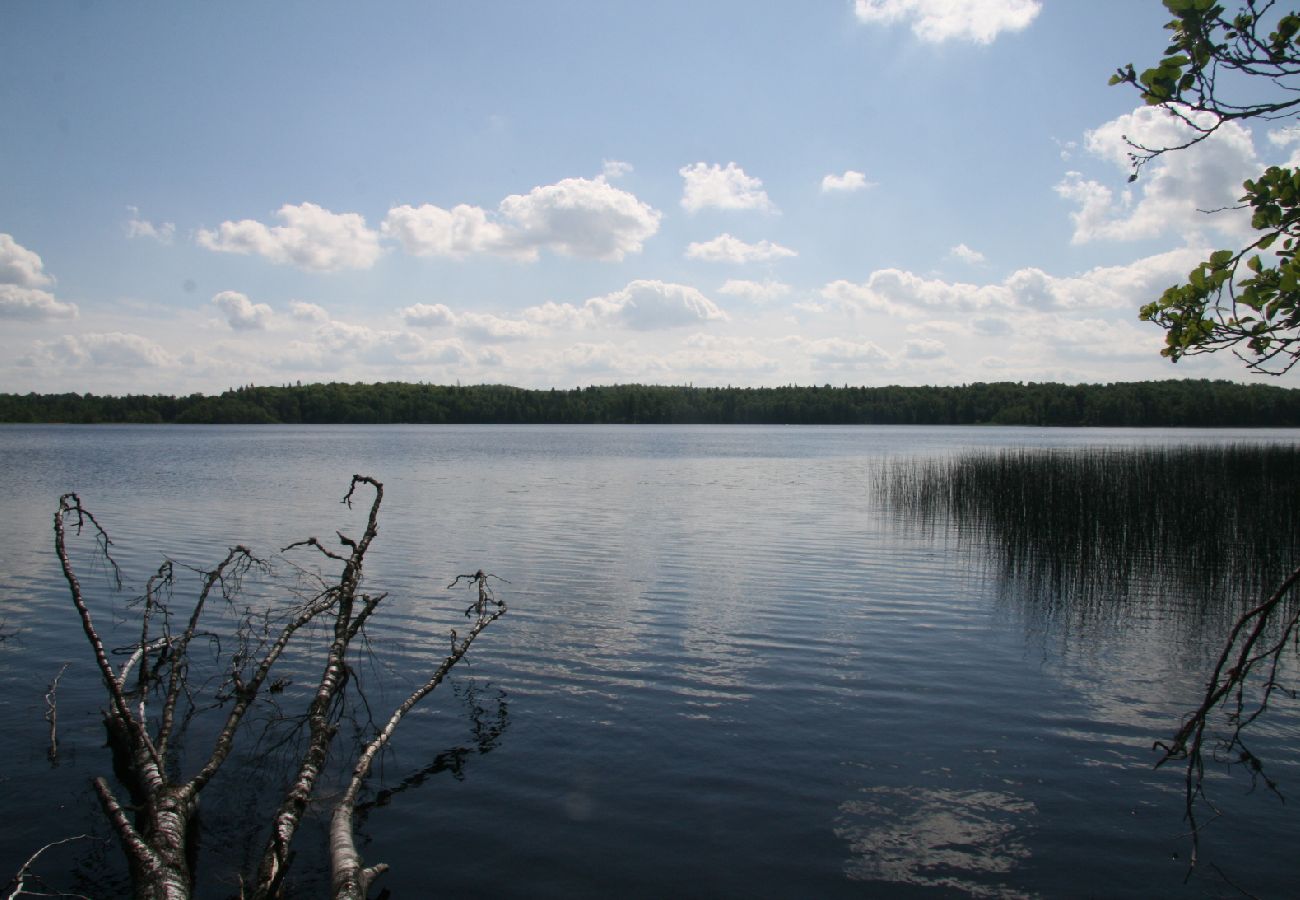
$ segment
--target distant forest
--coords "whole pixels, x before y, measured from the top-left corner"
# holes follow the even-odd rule
[[[101,396],[90,394],[0,394],[0,423],[329,424],[761,424],[1127,426],[1150,427],[1300,427],[1300,390],[1268,385],[1199,380],[1172,380],[1098,385],[1069,385],[1050,383],[980,383],[951,387],[874,387],[792,386],[759,388],[623,385],[556,390],[530,390],[501,385],[450,386],[406,383],[353,384],[337,383],[267,387],[247,386],[212,396],[197,394],[180,397],[155,395]]]

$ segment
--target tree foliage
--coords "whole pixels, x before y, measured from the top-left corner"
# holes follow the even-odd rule
[[[1185,356],[1231,349],[1253,370],[1270,374],[1283,374],[1300,361],[1300,262],[1296,257],[1300,235],[1300,169],[1272,166],[1243,184],[1242,207],[1250,209],[1256,236],[1243,247],[1217,250],[1190,272],[1186,282],[1169,287],[1159,299],[1141,307],[1140,318],[1156,323],[1166,330],[1165,356],[1176,362]],[[1158,64],[1139,73],[1131,63],[1117,71],[1110,82],[1135,87],[1146,104],[1163,108],[1187,126],[1187,139],[1178,145],[1151,147],[1130,141],[1135,180],[1144,165],[1165,153],[1187,149],[1209,138],[1230,121],[1291,119],[1300,109],[1300,14],[1279,9],[1275,0],[1246,0],[1232,10],[1212,0],[1163,0],[1174,18],[1166,25],[1172,37]]]
[[[996,382],[951,386],[782,386],[757,388],[676,386],[629,384],[557,390],[530,390],[504,385],[451,386],[407,383],[248,386],[208,397],[0,394],[0,422],[234,424],[668,424],[1003,425],[1141,427],[1300,427],[1300,390],[1262,384],[1244,385],[1223,381],[1169,380],[1095,385]]]

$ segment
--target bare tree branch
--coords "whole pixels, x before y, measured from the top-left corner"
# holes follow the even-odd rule
[[[122,576],[109,554],[112,541],[74,493],[61,496],[54,518],[55,548],[84,634],[93,653],[109,703],[104,716],[122,785],[130,792],[130,804],[120,802],[106,778],[94,779],[95,791],[129,861],[137,897],[185,900],[194,890],[190,858],[199,796],[229,759],[245,719],[270,680],[269,694],[281,692],[290,679],[269,677],[296,634],[317,620],[327,625],[330,636],[321,673],[305,715],[306,739],[274,816],[254,879],[242,879],[241,897],[282,897],[293,853],[292,844],[303,815],[315,793],[343,713],[346,687],[353,678],[347,658],[352,641],[360,636],[387,593],[361,593],[365,556],[377,534],[384,485],[369,476],[355,475],[342,502],[351,508],[362,487],[374,492],[360,539],[337,534],[346,554],[327,549],[314,538],[290,544],[284,549],[313,548],[343,568],[337,576],[326,577],[295,566],[299,580],[320,586],[312,593],[291,587],[298,602],[285,613],[244,611],[234,626],[235,648],[222,650],[224,632],[205,627],[214,595],[232,606],[246,575],[255,568],[270,575],[269,567],[244,546],[234,546],[213,570],[192,570],[200,581],[197,597],[183,617],[175,608],[176,566],[168,560],[149,578],[143,596],[130,605],[141,610],[137,642],[120,650],[128,658],[115,673],[72,563],[67,544],[69,526],[92,529],[98,558],[106,561],[119,588]],[[364,888],[385,866],[362,868],[350,833],[357,796],[375,757],[387,744],[406,713],[441,682],[485,627],[505,613],[505,604],[494,597],[481,570],[469,578],[477,589],[477,600],[465,613],[478,612],[476,623],[464,640],[452,633],[451,652],[423,686],[412,694],[361,752],[337,819],[346,833],[335,867],[354,888],[340,896],[364,897]],[[179,775],[178,735],[191,717],[210,708],[192,682],[191,659],[197,639],[205,637],[214,650],[214,659],[224,671],[210,691],[217,705],[232,701],[207,756],[188,780]],[[56,753],[56,677],[47,695],[51,733],[51,759]],[[149,713],[147,699],[162,696],[155,713]],[[173,620],[185,623],[179,633],[173,632]]]
[[[453,587],[463,578],[470,579],[478,589],[477,620],[467,636],[458,641],[454,629],[451,633],[451,651],[427,682],[412,692],[394,712],[385,726],[363,749],[354,768],[352,777],[342,797],[336,805],[331,821],[330,838],[332,873],[331,883],[333,900],[363,900],[374,877],[388,869],[386,864],[365,868],[355,845],[353,819],[358,795],[376,756],[389,742],[406,714],[440,685],[450,670],[463,658],[478,635],[492,623],[506,613],[506,603],[491,598],[486,586],[487,575],[481,569],[472,576],[458,576],[449,587]],[[496,608],[489,613],[488,604],[493,604]]]
[[[93,839],[90,835],[80,834],[74,836],[50,842],[40,848],[26,860],[10,882],[10,891],[7,896],[6,900],[16,900],[24,896],[37,896],[39,895],[26,889],[26,882],[31,874],[32,868],[42,854],[55,847],[70,843],[78,840]],[[60,894],[57,896],[72,897],[80,897],[81,895]],[[39,896],[48,896],[46,893]]]
[[[1279,668],[1285,650],[1300,638],[1300,603],[1296,603],[1294,587],[1300,582],[1300,568],[1295,569],[1266,600],[1239,617],[1226,640],[1197,709],[1188,716],[1168,744],[1158,740],[1152,748],[1163,751],[1156,768],[1172,760],[1184,761],[1185,815],[1190,825],[1193,844],[1190,865],[1193,869],[1198,862],[1200,824],[1196,816],[1197,801],[1209,802],[1205,792],[1205,733],[1214,710],[1223,705],[1228,711],[1229,732],[1217,742],[1217,753],[1248,768],[1253,778],[1262,779],[1270,790],[1281,797],[1279,786],[1266,774],[1263,763],[1246,744],[1246,731],[1268,708],[1275,692],[1283,689],[1279,682]],[[1253,702],[1247,691],[1255,684],[1250,677],[1258,671],[1264,673]]]

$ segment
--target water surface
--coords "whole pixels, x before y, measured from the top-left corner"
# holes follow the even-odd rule
[[[13,635],[0,648],[8,816],[0,827],[0,872],[13,872],[36,847],[76,832],[108,836],[87,783],[107,771],[94,674],[51,552],[50,518],[59,493],[74,489],[105,524],[136,591],[165,555],[192,566],[212,566],[235,541],[269,558],[294,539],[361,531],[361,514],[337,503],[354,472],[383,480],[387,496],[367,582],[391,596],[371,627],[373,653],[357,663],[373,707],[391,706],[439,661],[465,600],[445,587],[455,574],[483,568],[508,580],[497,588],[512,610],[476,644],[471,664],[405,725],[372,785],[383,794],[360,825],[362,853],[394,867],[380,882],[397,896],[522,897],[1229,896],[1207,865],[1188,883],[1179,773],[1152,769],[1152,747],[1194,703],[1227,616],[1188,615],[1179,595],[1130,596],[1103,615],[1056,615],[942,522],[922,529],[882,502],[875,475],[886,462],[1002,447],[1087,447],[1298,440],[1297,432],[893,427],[10,427],[0,429],[9,537],[0,560],[0,617]],[[1298,817],[1236,777],[1212,785],[1226,816],[1210,830],[1201,852],[1247,891],[1285,897],[1297,880]],[[230,896],[244,855],[261,847],[239,824],[283,766],[267,741],[241,747],[245,768],[217,781],[204,796],[203,896]],[[51,856],[45,875],[96,897],[122,886],[118,847],[86,843]],[[1281,708],[1259,737],[1284,785],[1298,783],[1295,711]],[[324,838],[312,827],[299,834],[298,892],[316,894]],[[49,761],[45,689],[66,661],[59,694],[60,756]],[[102,621],[127,621],[130,607],[91,569]],[[296,686],[311,678],[311,666],[290,661]]]

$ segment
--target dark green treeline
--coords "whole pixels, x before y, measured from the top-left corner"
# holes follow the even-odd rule
[[[1262,384],[1244,385],[1225,381],[1173,380],[1099,385],[1068,385],[1049,383],[979,383],[955,387],[869,387],[795,386],[760,388],[715,388],[627,384],[564,390],[529,390],[501,385],[449,386],[404,383],[354,384],[339,383],[268,387],[247,386],[214,396],[98,396],[90,394],[0,394],[0,422],[258,424],[398,423],[517,424],[981,424],[1055,426],[1300,427],[1300,390]]]

